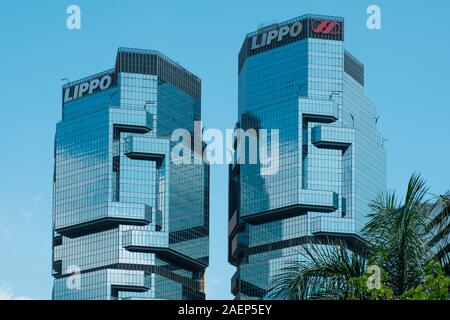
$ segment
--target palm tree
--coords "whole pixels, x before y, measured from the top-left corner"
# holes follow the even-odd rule
[[[368,216],[368,221],[362,231],[362,235],[370,242],[371,262],[381,267],[385,274],[385,286],[392,290],[394,298],[398,298],[405,292],[421,283],[424,278],[423,270],[431,258],[427,245],[428,217],[427,203],[424,199],[427,191],[424,180],[418,175],[414,174],[409,180],[404,201],[400,200],[395,192],[387,192],[382,194],[370,204],[371,212]],[[350,251],[343,243],[325,245],[309,243],[303,246],[303,261],[294,262],[286,266],[273,278],[269,292],[269,297],[284,299],[336,299],[357,298],[361,299],[370,298],[365,292],[351,285],[351,280],[363,276],[366,272],[368,261],[368,255]]]
[[[414,174],[409,180],[404,201],[399,200],[395,192],[388,192],[381,195],[369,205],[372,211],[368,216],[368,222],[361,233],[372,245],[376,255],[376,262],[387,274],[386,285],[392,289],[396,298],[408,290],[418,285],[423,278],[423,269],[431,259],[427,243],[428,231],[427,225],[429,212],[427,203],[424,199],[428,189],[425,185],[425,181],[418,175]]]
[[[311,299],[345,299],[351,296],[360,295],[349,284],[350,279],[359,277],[365,274],[367,265],[367,259],[363,254],[355,253],[349,250],[344,242],[333,242],[330,240],[326,240],[321,243],[310,243],[303,245],[302,250],[299,254],[303,261],[295,261],[290,263],[279,272],[272,280],[271,286],[268,297],[274,299],[300,300]]]

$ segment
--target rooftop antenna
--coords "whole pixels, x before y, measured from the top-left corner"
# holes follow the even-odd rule
[[[144,109],[147,110],[147,105],[155,105],[155,101],[146,101],[144,105]]]
[[[111,104],[113,96],[117,94],[118,92],[117,90],[116,92],[109,94],[109,106],[111,106]]]
[[[277,20],[274,19],[266,22],[261,22],[258,27],[258,31],[264,31],[264,29],[268,28],[275,25],[279,25],[278,24]]]
[[[332,100],[333,96],[339,96],[343,93],[340,91],[333,91],[330,93],[329,100]]]
[[[374,118],[375,120],[376,125],[377,124],[380,117],[381,116],[378,116]]]

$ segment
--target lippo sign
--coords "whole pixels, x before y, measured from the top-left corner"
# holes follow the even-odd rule
[[[308,18],[310,17],[288,23],[276,24],[262,28],[255,32],[251,37],[247,37],[240,52],[240,62],[239,71],[247,57],[269,50],[292,43],[293,42],[307,38],[313,38],[329,40],[343,41],[344,36],[344,24],[343,20],[335,19]]]
[[[65,88],[64,93],[64,103],[66,103],[82,97],[87,96],[97,91],[102,91],[110,88],[113,82],[113,76],[112,72],[111,74],[107,74],[76,85],[71,87]]]
[[[344,21],[338,17],[334,19],[325,17],[314,16],[290,21],[261,28],[250,36],[246,37],[239,53],[239,58],[238,71],[240,72],[247,58],[251,56],[307,38],[312,38],[339,41],[344,41]]]
[[[341,25],[338,21],[320,20],[312,20],[311,25],[311,29],[315,34],[332,35],[337,35],[340,33],[341,29]]]
[[[297,21],[290,25],[283,26],[279,28],[268,31],[258,35],[255,35],[252,39],[251,46],[251,50],[257,49],[266,46],[270,45],[273,41],[280,42],[286,37],[294,38],[300,35],[302,31],[303,27],[303,23],[301,21]]]

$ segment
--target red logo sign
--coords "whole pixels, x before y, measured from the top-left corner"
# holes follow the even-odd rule
[[[311,27],[314,32],[326,35],[326,34],[335,35],[339,33],[340,31],[340,23],[336,21],[320,20],[313,20],[312,23]]]

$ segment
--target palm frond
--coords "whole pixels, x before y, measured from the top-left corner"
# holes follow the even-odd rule
[[[372,243],[378,252],[378,257],[383,257],[382,261],[378,261],[388,275],[387,285],[391,286],[395,295],[400,295],[410,288],[419,283],[423,273],[423,269],[430,257],[427,242],[427,203],[424,199],[428,189],[425,182],[420,175],[414,174],[409,180],[404,201],[399,201],[394,192],[384,194],[371,203],[370,207],[372,211],[368,216],[368,222],[363,229],[363,236]]]
[[[322,243],[309,243],[302,246],[301,260],[292,262],[278,272],[272,280],[269,292],[270,297],[276,299],[292,299],[296,300],[311,299],[342,299],[349,294],[351,288],[347,285],[350,278],[358,277],[364,274],[366,269],[366,259],[361,255],[350,251],[344,243],[339,243],[328,241]]]

